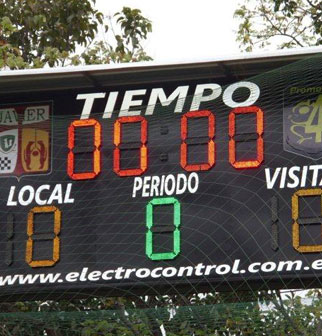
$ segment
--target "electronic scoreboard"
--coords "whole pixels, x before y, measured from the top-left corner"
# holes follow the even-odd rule
[[[105,293],[131,295],[139,293],[165,293],[189,288],[210,290],[220,288],[234,290],[257,287],[308,287],[319,284],[322,269],[322,55],[288,53],[278,56],[256,57],[191,64],[106,67],[85,67],[80,70],[47,70],[4,72],[0,79],[0,199],[1,219],[0,242],[0,296],[6,299],[43,298]]]

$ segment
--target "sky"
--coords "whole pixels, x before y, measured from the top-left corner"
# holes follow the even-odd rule
[[[152,21],[153,31],[150,35],[148,40],[143,45],[148,54],[156,61],[162,62],[171,61],[179,61],[184,59],[197,60],[215,58],[219,56],[228,55],[239,53],[238,44],[235,40],[238,26],[236,19],[233,19],[233,14],[240,0],[218,1],[210,0],[188,1],[163,0],[96,0],[96,8],[108,16],[113,14],[121,10],[123,6],[140,9],[143,15]]]

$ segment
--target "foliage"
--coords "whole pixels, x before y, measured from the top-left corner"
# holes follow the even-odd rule
[[[306,5],[308,6],[307,10],[307,14],[309,17],[314,28],[314,34],[318,36],[317,44],[322,44],[322,5],[320,0],[306,0]],[[298,1],[290,0],[275,0],[275,6],[274,10],[276,11],[281,10],[286,16],[291,17],[295,15],[298,7]]]
[[[142,41],[146,39],[148,34],[152,29],[151,22],[141,14],[140,10],[125,7],[111,18],[106,18],[94,8],[95,0],[88,0],[84,1],[74,0],[9,0],[0,3],[0,68],[20,69],[34,67],[32,68],[87,64],[102,64],[106,63],[142,61],[151,59],[146,53],[141,45]]]
[[[237,34],[237,40],[240,44],[241,48],[246,51],[252,51],[255,47],[265,48],[272,44],[277,45],[278,48],[290,48],[298,46],[302,47],[307,46],[322,45],[322,5],[320,0],[257,0],[244,0],[243,6],[240,4],[234,15],[240,22]]]
[[[32,0],[7,0],[0,5],[0,17],[8,17],[16,29],[14,33],[9,37],[8,42],[21,48],[22,54],[25,61],[31,63],[35,56],[40,58],[46,48],[56,47],[59,52],[75,52],[77,44],[86,45],[88,41],[93,39],[97,31],[98,24],[103,22],[103,14],[94,9],[92,1],[66,0],[62,1],[44,0],[40,1]]]
[[[150,336],[161,336],[164,329],[167,336],[292,336],[320,336],[322,329],[321,313],[322,309],[322,290],[312,290],[307,292],[303,299],[303,292],[286,292],[274,291],[194,294],[188,295],[152,296],[120,298],[92,298],[80,300],[35,302],[16,303],[10,307],[11,314],[0,313],[0,335],[33,336],[53,335],[58,336]],[[0,311],[8,311],[8,305],[1,304]]]
[[[20,50],[16,47],[7,42],[7,40],[16,30],[11,23],[8,17],[3,17],[0,22],[0,69],[7,66],[11,68],[24,68],[28,66],[28,65],[23,59],[21,55]]]

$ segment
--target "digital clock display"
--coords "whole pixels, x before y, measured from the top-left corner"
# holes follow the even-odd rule
[[[322,272],[322,130],[322,69],[320,59],[316,58],[239,80],[228,78],[218,78],[214,75],[192,76],[186,79],[163,76],[161,80],[144,80],[144,70],[131,74],[137,78],[135,84],[125,83],[81,88],[77,86],[61,89],[0,93],[0,194],[1,216],[0,247],[0,295],[6,298],[40,298],[61,295],[77,296],[86,293],[93,295],[104,292],[129,294],[179,290],[182,286],[236,289],[255,284],[288,287],[314,283]]]

